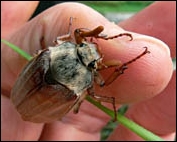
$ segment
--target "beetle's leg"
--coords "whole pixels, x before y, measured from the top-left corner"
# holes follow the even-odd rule
[[[111,61],[107,61],[103,63],[98,64],[98,66],[97,71],[107,69],[113,67],[118,67],[122,65],[122,62],[117,60],[109,60]],[[113,80],[109,77],[113,74],[114,74],[114,72],[110,75],[106,81],[104,81],[104,80],[98,72],[96,73],[94,77],[95,77],[95,82],[101,86],[99,87],[102,87],[106,85],[109,85],[111,83],[107,84],[107,80]],[[118,77],[117,75],[116,79]]]
[[[56,43],[57,45],[62,43],[62,41],[70,40],[71,38],[72,25],[73,17],[70,17],[69,23],[68,32],[66,35],[64,35],[57,37],[58,38],[54,41],[55,45]]]
[[[73,113],[77,114],[79,111],[79,109],[83,101],[83,100],[79,101],[78,101],[76,105],[75,105],[73,109]]]
[[[103,87],[105,85],[105,81],[101,75],[98,71],[101,70],[107,69],[112,67],[116,67],[122,64],[120,61],[112,60],[108,61],[107,61],[103,63],[102,62],[98,62],[96,71],[94,71],[94,82],[97,82],[95,83],[101,86],[99,87]]]
[[[79,112],[80,105],[81,105],[87,94],[87,91],[84,91],[81,95],[77,95],[79,96],[79,98],[75,105],[74,106],[73,111],[75,114]]]
[[[118,120],[117,119],[117,112],[115,104],[115,98],[113,97],[104,96],[96,95],[94,91],[93,87],[89,87],[91,88],[87,89],[89,96],[93,98],[95,100],[99,102],[104,102],[111,103],[113,105],[114,113],[114,121]]]
[[[107,69],[112,67],[116,67],[122,65],[122,62],[118,60],[111,60],[107,61],[103,62],[105,63],[99,62],[98,64],[97,71]]]
[[[100,74],[99,72],[95,71],[94,72],[94,82],[99,85],[102,86],[104,86],[105,82],[103,78]]]
[[[108,37],[98,35],[96,38],[100,38],[106,40],[112,39],[124,36],[126,36],[130,37],[130,41],[134,39],[133,38],[131,34],[129,33],[120,33],[120,34]]]
[[[131,63],[136,61],[138,59],[145,55],[146,54],[151,52],[149,51],[148,51],[147,47],[143,47],[145,48],[145,51],[136,57],[129,61],[125,63],[119,64],[118,65],[115,69],[115,71],[109,76],[105,82],[106,83],[102,86],[106,85],[106,86],[110,84],[117,78],[122,74],[123,74],[125,69],[127,69],[127,65],[131,64]],[[105,64],[109,67],[107,68],[115,66],[117,64]],[[104,69],[106,68],[101,68]]]

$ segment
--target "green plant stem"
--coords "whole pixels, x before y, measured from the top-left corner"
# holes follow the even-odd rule
[[[117,116],[117,118],[118,122],[126,127],[131,130],[145,140],[162,141],[164,140],[162,139],[156,135],[142,127],[142,126],[139,125],[122,115],[120,114],[122,113],[118,113]],[[31,55],[30,55],[18,47],[14,45],[13,44],[8,42],[8,41],[1,39],[1,43],[2,42],[7,45],[22,56],[29,61],[31,59],[32,59]],[[106,107],[102,105],[98,102],[92,99],[88,96],[86,97],[87,101],[88,101],[100,109],[108,115],[112,117],[113,119],[114,117],[114,111],[113,111]]]
[[[139,136],[145,140],[152,141],[163,141],[163,139],[162,139],[158,136],[147,130],[141,126],[137,124],[131,120],[127,118],[119,113],[117,115],[117,121],[121,124],[125,126],[127,128],[131,130]],[[102,105],[100,105],[102,104],[92,99],[88,96],[86,97],[87,101],[88,101],[93,104],[104,112],[111,117],[114,118],[114,111],[113,111],[106,107]]]

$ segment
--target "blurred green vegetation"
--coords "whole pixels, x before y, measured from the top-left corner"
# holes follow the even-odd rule
[[[80,3],[84,3],[84,4],[89,6],[101,13],[103,14],[107,12],[137,12],[141,10],[149,5],[155,1],[79,1]]]
[[[111,120],[110,120],[101,131],[100,141],[101,140],[102,141],[106,140],[109,136],[114,130],[118,125],[118,122],[114,122]],[[127,112],[128,106],[129,105],[124,105],[117,111],[123,115],[124,113],[125,115],[126,110]]]

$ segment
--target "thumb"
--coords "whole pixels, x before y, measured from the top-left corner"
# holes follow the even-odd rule
[[[98,43],[104,56],[104,60],[119,60],[125,62],[132,59],[138,55],[144,50],[143,47],[148,47],[148,49],[151,53],[143,57],[136,62],[129,66],[129,69],[125,73],[125,75],[123,75],[112,84],[104,89],[97,89],[99,94],[104,95],[110,96],[114,96],[117,98],[117,102],[122,103],[132,102],[140,100],[149,98],[154,96],[162,90],[163,90],[169,81],[172,74],[172,64],[168,47],[162,42],[154,38],[133,33],[131,33],[133,37],[133,42],[126,39],[116,39],[108,41],[99,40]],[[64,3],[51,8],[27,24],[10,38],[11,42],[27,51],[30,54],[34,53],[37,49],[41,49],[40,41],[43,37],[46,47],[53,44],[52,42],[57,36],[66,34],[68,31],[68,21],[71,16],[76,18],[72,25],[72,31],[77,28],[85,27],[84,28],[92,29],[100,25],[104,26],[104,30],[103,32],[109,36],[126,32],[115,24],[111,23],[98,13],[85,6],[80,6],[80,4],[72,3]],[[7,55],[10,51],[6,47],[6,51],[2,56],[3,62],[8,63],[8,68],[3,68],[5,74],[9,74],[10,70],[14,76],[11,80],[9,86],[13,87],[12,86],[17,75],[19,73],[26,61],[20,57],[16,53],[12,53],[13,56],[9,58]],[[7,81],[7,75],[4,75],[2,80]],[[103,75],[110,74],[111,72],[107,70]],[[163,66],[165,62],[166,66]]]

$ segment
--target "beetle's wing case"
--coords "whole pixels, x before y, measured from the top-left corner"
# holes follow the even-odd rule
[[[11,99],[14,104],[24,120],[35,122],[49,122],[51,121],[60,119],[64,115],[76,104],[79,99],[74,93],[74,92],[70,90],[64,86],[58,83],[56,84],[47,84],[45,81],[45,75],[49,68],[50,58],[50,51],[48,50],[44,50],[37,56],[30,61],[25,67],[22,72],[19,76],[12,90],[11,95]]]

